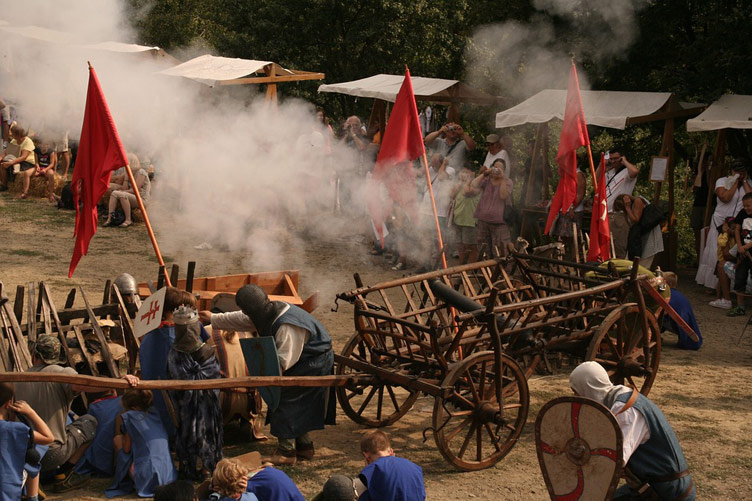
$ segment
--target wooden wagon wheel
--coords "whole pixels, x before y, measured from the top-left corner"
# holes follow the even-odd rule
[[[478,470],[492,466],[503,458],[511,449],[516,442],[526,421],[529,405],[529,395],[527,381],[523,372],[515,361],[503,354],[500,382],[502,386],[502,405],[500,410],[496,389],[497,369],[493,351],[486,351],[473,354],[453,367],[441,385],[453,387],[454,394],[447,399],[436,398],[433,415],[434,433],[437,447],[446,460],[458,468],[467,471]]]
[[[359,424],[371,427],[380,427],[389,425],[395,422],[407,413],[418,397],[418,392],[384,381],[379,381],[372,384],[359,384],[355,386],[341,387],[336,387],[336,395],[342,409],[349,418]],[[347,342],[342,352],[342,356],[378,366],[384,367],[384,357],[373,353],[373,344],[367,336],[356,332]],[[338,364],[336,372],[339,376],[358,372],[343,364]]]
[[[648,394],[656,376],[660,362],[661,340],[660,331],[653,315],[647,312],[649,334],[647,338],[648,344],[649,364],[645,363],[643,328],[639,308],[636,304],[630,303],[621,306],[609,314],[600,325],[598,330],[592,339],[585,359],[599,362],[607,371],[612,382],[634,387],[644,395]]]

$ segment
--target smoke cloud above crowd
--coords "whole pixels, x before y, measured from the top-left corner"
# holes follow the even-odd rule
[[[67,130],[74,139],[80,134],[88,79],[87,60],[95,68],[125,148],[156,169],[149,211],[162,251],[169,255],[201,260],[192,247],[207,241],[213,248],[244,252],[243,266],[249,271],[286,267],[284,251],[302,246],[299,238],[329,240],[354,231],[353,227],[343,228],[341,220],[333,216],[334,186],[331,173],[336,167],[352,163],[351,152],[337,143],[330,131],[317,122],[313,105],[294,99],[283,100],[278,106],[266,102],[258,86],[214,87],[187,79],[156,74],[173,63],[141,53],[119,53],[94,49],[86,46],[106,41],[133,43],[135,39],[121,2],[115,0],[57,1],[53,9],[48,2],[34,0],[26,2],[1,2],[0,23],[12,29],[31,25],[54,31],[40,31],[37,38],[3,33],[0,43],[0,94],[14,106],[19,124],[55,140]]]
[[[637,13],[648,4],[646,0],[534,0],[533,4],[537,11],[527,22],[513,21],[482,26],[474,34],[466,50],[468,82],[495,94],[504,96],[514,101],[522,100],[546,88],[566,88],[571,60],[580,61],[585,58],[597,63],[620,58],[638,36]],[[580,85],[582,89],[590,88],[586,76],[580,72]]]

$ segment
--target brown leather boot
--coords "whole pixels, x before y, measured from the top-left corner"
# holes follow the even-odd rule
[[[300,446],[296,446],[296,453],[297,459],[302,460],[312,460],[315,454],[313,442],[309,444],[301,444]]]

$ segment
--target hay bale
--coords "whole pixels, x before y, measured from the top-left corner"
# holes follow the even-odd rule
[[[31,176],[28,195],[32,198],[47,198],[47,178],[40,176]],[[21,175],[16,175],[14,181],[10,186],[10,191],[14,193],[22,193],[23,189],[23,181]],[[54,192],[59,196],[67,180],[56,173],[55,177]]]

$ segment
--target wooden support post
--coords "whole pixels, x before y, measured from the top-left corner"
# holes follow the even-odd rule
[[[166,273],[166,268],[163,264],[159,266],[159,268],[158,277],[156,289],[158,290],[164,287],[165,283]]]
[[[32,358],[28,349],[26,337],[24,338],[21,327],[15,315],[12,311],[8,302],[7,301],[2,303],[2,308],[3,308],[15,339],[10,339],[10,335],[8,336],[12,346],[15,345],[15,348],[18,353],[19,365],[17,366],[20,371],[25,370],[32,365]]]
[[[16,294],[14,302],[13,311],[17,321],[19,323],[22,321],[24,305],[25,291],[25,287],[22,285],[18,285],[16,289]]]
[[[80,325],[74,325],[73,328],[74,335],[79,345],[82,354],[82,358],[89,368],[90,371],[93,376],[99,376],[100,374],[97,367],[87,349],[85,344],[85,340]],[[72,361],[70,358],[68,363],[72,365]]]
[[[717,134],[713,155],[712,164],[709,172],[708,185],[708,195],[704,222],[706,226],[710,225],[712,219],[713,209],[712,201],[715,194],[715,182],[723,175],[725,164],[726,142],[727,129],[720,129]]]
[[[51,313],[49,305],[45,298],[44,287],[43,289],[44,282],[39,282],[39,303],[41,311],[40,314],[40,320],[43,324],[44,328],[45,335],[53,335],[51,324]]]
[[[188,266],[186,280],[186,291],[190,293],[194,292],[193,291],[193,284],[195,272],[196,262],[194,261],[189,261]]]
[[[14,369],[19,372],[25,370],[21,361],[21,357],[12,331],[12,327],[10,324],[10,319],[6,320],[5,312],[7,311],[4,307],[0,307],[0,325],[6,334],[12,360],[8,358],[6,366],[11,371],[11,364]],[[6,360],[4,357],[3,361],[5,364]]]
[[[177,284],[179,275],[179,265],[175,263],[171,266],[170,281],[173,284]]]
[[[69,293],[66,299],[66,301],[64,305],[64,309],[68,309],[72,308],[75,301],[76,292],[76,288],[72,288]]]
[[[27,283],[26,303],[27,307],[26,310],[27,316],[26,320],[27,328],[27,335],[30,341],[35,342],[37,337],[37,332],[36,317],[37,319],[35,300],[36,300],[35,285],[33,282]]]
[[[135,373],[136,364],[140,347],[140,343],[138,339],[135,335],[127,307],[117,287],[114,287],[112,291],[115,302],[119,305],[120,319],[120,323],[125,343],[129,358],[129,369],[130,373]]]
[[[106,304],[110,303],[110,294],[112,283],[112,282],[109,278],[107,281],[106,279],[105,287],[103,293],[103,297],[102,304]]]

